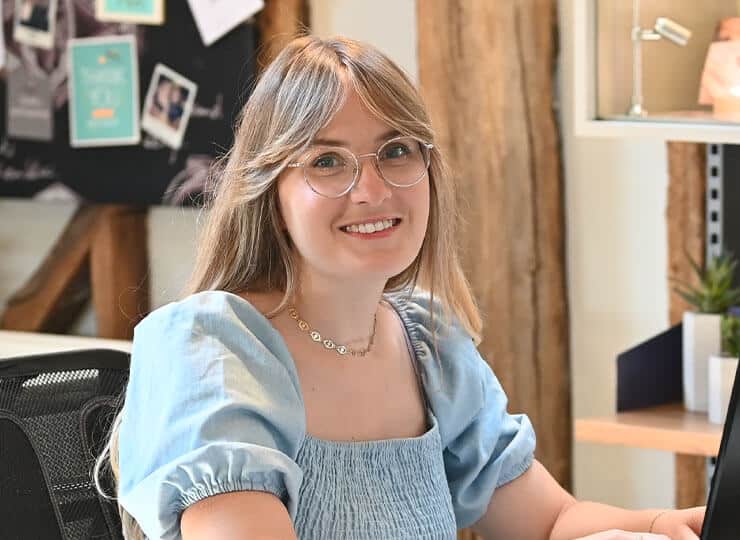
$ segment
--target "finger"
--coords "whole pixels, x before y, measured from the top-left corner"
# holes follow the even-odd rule
[[[691,508],[686,510],[687,516],[686,524],[690,527],[692,531],[698,535],[701,531],[705,515],[706,508],[707,507],[703,506]]]
[[[699,540],[699,538],[695,532],[691,530],[688,526],[684,526],[680,529],[678,537],[677,536],[676,540]]]
[[[669,537],[661,534],[628,532],[628,531],[613,529],[579,538],[574,540],[671,540]]]
[[[625,534],[629,534],[624,531],[618,530],[608,530],[589,535],[575,539],[573,540],[626,540]],[[636,539],[630,538],[627,540],[638,540]]]

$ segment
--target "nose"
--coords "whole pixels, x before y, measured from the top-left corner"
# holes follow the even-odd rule
[[[366,203],[375,206],[382,204],[387,199],[391,197],[392,193],[391,188],[380,175],[374,160],[371,156],[369,160],[360,159],[359,164],[360,168],[357,182],[350,193],[351,200],[356,203]]]

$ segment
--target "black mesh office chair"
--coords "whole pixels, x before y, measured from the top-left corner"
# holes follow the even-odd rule
[[[102,450],[112,421],[120,406],[128,374],[129,358],[127,353],[110,350],[86,350],[21,357],[0,361],[0,539],[45,540],[122,539],[120,520],[115,503],[105,499],[97,493],[92,475],[95,458]],[[110,479],[102,483],[111,494]]]

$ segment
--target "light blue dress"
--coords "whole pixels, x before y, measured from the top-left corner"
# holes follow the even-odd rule
[[[442,328],[435,303],[438,354],[434,354],[430,301],[427,294],[393,294],[386,297],[404,323],[427,401],[429,431],[418,437],[362,442],[335,442],[314,438],[306,432],[305,409],[296,367],[280,334],[262,314],[239,295],[209,290],[155,310],[136,327],[130,375],[120,432],[120,462],[119,503],[135,518],[149,538],[180,539],[180,515],[187,506],[211,495],[242,490],[270,491],[284,502],[300,539],[455,539],[456,529],[470,526],[483,515],[495,489],[521,475],[533,462],[535,433],[527,416],[507,414],[507,398],[493,373],[459,323]]]

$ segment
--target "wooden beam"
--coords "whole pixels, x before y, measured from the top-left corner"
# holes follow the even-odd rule
[[[675,459],[675,484],[676,488],[675,499],[676,508],[688,508],[707,504],[707,485],[706,481],[707,471],[707,463],[706,458],[682,454],[676,454]]]
[[[675,279],[695,283],[695,277],[686,256],[687,253],[702,266],[705,260],[706,178],[706,144],[670,142],[667,145],[669,177],[667,214],[669,297],[669,317],[671,325],[678,324],[682,319],[683,313],[688,307],[685,301],[675,293],[671,280]],[[677,508],[685,508],[706,504],[706,458],[677,454],[675,464],[675,474],[676,484],[675,503]]]
[[[128,206],[106,205],[101,210],[101,214],[91,247],[90,270],[93,303],[97,321],[98,337],[120,339],[132,339],[134,326],[149,312],[149,294],[147,232],[147,210]]]
[[[58,239],[38,268],[21,288],[9,298],[6,308],[0,320],[0,327],[4,329],[25,331],[63,333],[72,325],[84,308],[90,298],[90,291],[88,279],[88,266],[90,247],[100,210],[90,206],[82,206],[77,210],[60,235]]]
[[[669,280],[678,279],[682,281],[698,284],[693,271],[686,257],[687,253],[703,267],[705,259],[706,233],[706,144],[670,142],[667,145],[669,178],[667,212],[668,244],[668,272]],[[674,290],[673,284],[669,282],[669,318],[672,325],[681,322],[683,314],[690,307]]]
[[[565,288],[563,187],[559,138],[553,107],[557,27],[556,0],[521,0],[514,2],[469,2],[462,0],[417,3],[419,67],[422,92],[429,106],[440,146],[450,159],[456,183],[465,202],[462,210],[469,228],[462,238],[464,266],[486,319],[481,352],[490,361],[509,396],[512,410],[529,413],[538,433],[537,456],[567,490],[571,485],[571,423],[567,301]]]
[[[264,7],[257,16],[257,20],[260,36],[260,45],[258,55],[258,65],[260,70],[267,66],[290,40],[297,36],[307,32],[309,27],[309,6],[307,0],[266,0]]]

